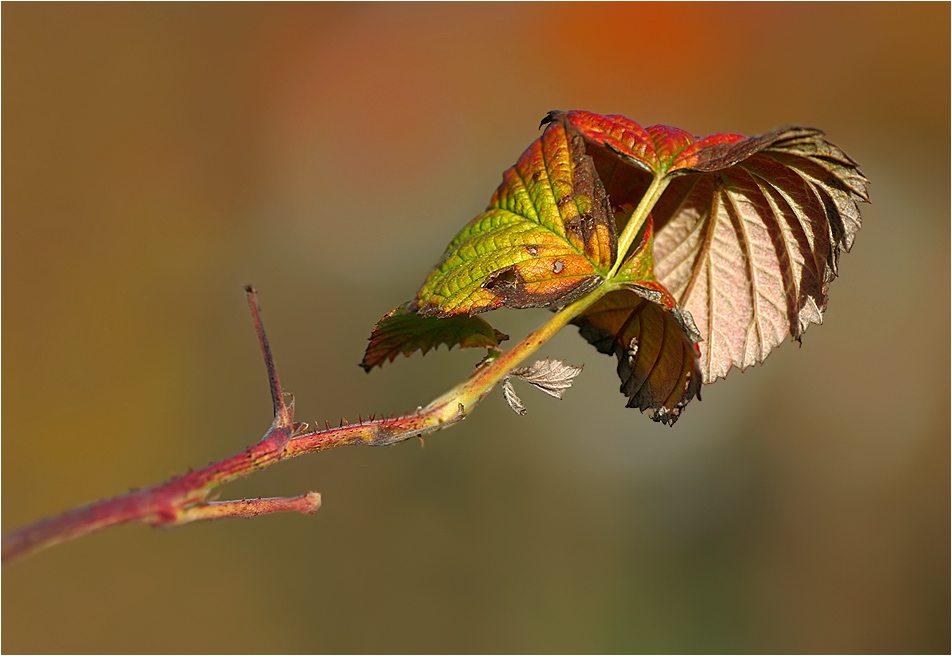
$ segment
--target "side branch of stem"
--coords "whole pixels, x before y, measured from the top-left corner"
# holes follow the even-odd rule
[[[383,446],[390,445],[453,425],[466,417],[505,375],[605,293],[609,287],[603,286],[555,314],[545,324],[498,358],[477,368],[470,377],[425,407],[404,416],[363,422],[300,434],[305,425],[293,423],[293,402],[286,404],[261,321],[254,290],[247,290],[261,349],[267,365],[270,390],[275,407],[274,422],[261,441],[237,454],[151,487],[137,490],[76,509],[22,528],[3,536],[2,557],[5,563],[61,542],[124,523],[137,522],[154,526],[169,527],[197,521],[230,517],[249,517],[277,512],[314,513],[320,506],[320,495],[314,491],[297,497],[208,502],[208,495],[216,487],[287,459],[308,453],[349,445]]]

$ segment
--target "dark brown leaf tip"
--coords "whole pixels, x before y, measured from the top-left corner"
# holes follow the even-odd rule
[[[541,121],[538,129],[542,129],[544,126],[557,120],[559,115],[561,112],[558,110],[550,110],[546,115]]]

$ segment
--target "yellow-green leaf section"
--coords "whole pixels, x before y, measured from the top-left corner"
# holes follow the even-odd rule
[[[462,313],[475,314],[504,306],[517,308],[563,306],[600,284],[616,258],[616,238],[614,222],[606,193],[580,135],[557,120],[522,155],[515,166],[507,170],[486,211],[468,224],[449,245],[441,261],[422,286],[410,308],[424,315],[448,316]]]

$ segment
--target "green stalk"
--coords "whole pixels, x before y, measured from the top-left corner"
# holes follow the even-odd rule
[[[670,180],[664,173],[656,173],[650,185],[630,218],[618,240],[617,255],[615,263],[605,279],[611,281],[616,273],[627,257],[627,252],[641,228],[663,192],[666,188]]]
[[[498,382],[576,317],[582,313],[614,287],[604,283],[580,299],[560,310],[548,321],[530,334],[518,344],[488,364],[477,370],[472,376],[429,404],[422,412],[425,415],[435,414],[442,421],[448,421],[456,418],[459,413],[466,414],[490,392]]]
[[[469,378],[429,404],[420,413],[441,423],[448,421],[457,421],[468,412],[492,390],[494,386],[522,361],[534,352],[574,318],[578,316],[606,294],[616,288],[612,283],[612,279],[626,258],[627,252],[670,180],[665,174],[657,173],[630,218],[619,238],[616,261],[607,275],[605,282],[582,298],[561,310],[546,323],[514,347],[477,371]]]

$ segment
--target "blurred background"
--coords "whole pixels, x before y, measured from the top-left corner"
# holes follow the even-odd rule
[[[512,414],[496,390],[461,426],[390,448],[344,448],[291,461],[221,489],[224,498],[322,492],[325,506],[314,516],[285,515],[193,525],[165,532],[138,526],[120,527],[45,551],[3,569],[3,652],[948,652],[950,648],[949,237],[950,8],[948,4],[3,4],[2,15],[3,530],[163,479],[238,451],[258,439],[270,425],[270,397],[241,286],[257,284],[283,384],[296,395],[298,420],[312,422],[412,410],[467,376],[480,353],[439,350],[365,373],[357,366],[376,320],[413,295],[458,228],[480,212],[549,109],[585,109],[680,127],[698,135],[724,131],[752,135],[789,123],[820,127],[859,163],[873,184],[853,253],[843,255],[825,321],[754,368],[707,387],[672,429],[624,407],[612,359],[595,352],[569,327],[542,352],[586,368],[562,402],[523,388],[528,416]],[[494,325],[518,339],[548,317],[542,310],[487,314]]]

